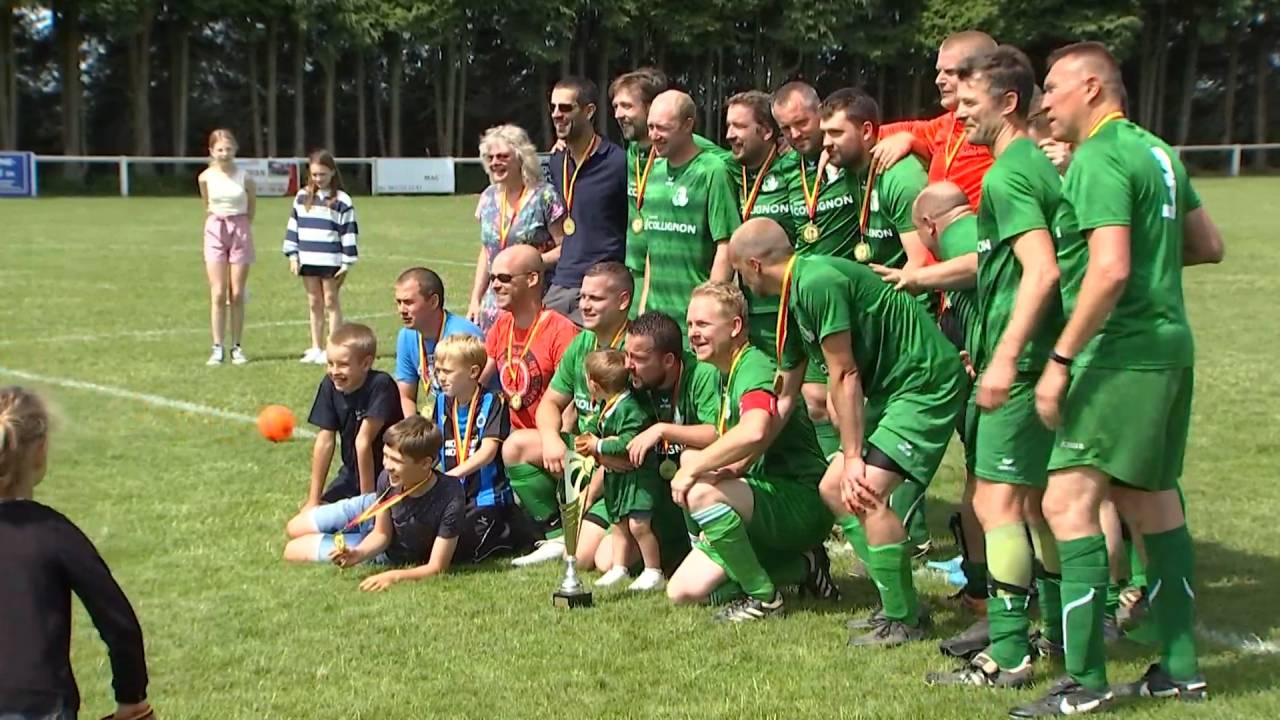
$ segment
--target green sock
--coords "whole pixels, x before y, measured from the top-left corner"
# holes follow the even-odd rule
[[[1137,543],[1127,539],[1125,543],[1129,562],[1131,577],[1129,584],[1138,587],[1144,588],[1148,586],[1147,569],[1139,551]]]
[[[868,562],[868,545],[864,529],[855,515],[850,514],[840,518],[838,522],[843,531],[845,539],[850,545],[856,556],[865,566]]]
[[[1042,633],[1046,639],[1058,645],[1062,645],[1062,618],[1061,567],[1057,545],[1048,526],[1042,525],[1029,525],[1036,562],[1035,568],[1038,602],[1042,624]]]
[[[868,548],[867,570],[879,590],[885,617],[913,626],[919,623],[918,600],[914,586],[910,565],[910,554],[904,542]]]
[[[907,480],[901,483],[890,496],[889,504],[902,523],[907,533],[909,542],[913,546],[920,546],[929,541],[930,537],[925,516],[925,485]]]
[[[966,579],[966,583],[963,591],[965,595],[971,598],[982,598],[986,596],[989,576],[988,567],[985,562],[962,560],[961,567]]]
[[[1029,620],[1028,612],[1032,571],[1032,548],[1025,523],[1012,523],[993,529],[985,534],[990,582],[987,610],[990,644],[987,651],[1001,669],[1012,669],[1019,667],[1030,655],[1028,640]]]
[[[534,464],[514,464],[506,467],[508,479],[521,504],[534,522],[543,528],[559,516],[559,507],[556,479],[550,474]],[[546,531],[547,539],[563,536],[563,529],[558,525]]]
[[[825,458],[829,458],[841,451],[840,439],[838,431],[830,421],[821,421],[813,423],[819,446]]]
[[[694,520],[698,522],[708,542],[724,562],[728,576],[740,585],[748,596],[767,601],[773,599],[776,593],[775,585],[761,565],[748,537],[745,526],[739,514],[731,507],[722,503],[716,503],[693,514]]]
[[[1185,524],[1175,529],[1143,537],[1148,555],[1148,568],[1152,581],[1149,600],[1162,652],[1161,666],[1176,680],[1189,680],[1199,673],[1194,637],[1194,594],[1192,590],[1194,557],[1191,537]]]
[[[1101,534],[1058,543],[1062,570],[1061,593],[1063,608],[1065,663],[1068,674],[1083,686],[1098,691],[1105,691],[1108,687],[1105,663],[1105,647],[1102,627],[1105,607],[1105,595],[1110,573],[1105,538]]]
[[[714,589],[708,597],[707,602],[708,605],[716,606],[725,605],[744,596],[742,589],[737,583],[731,580],[726,580]]]

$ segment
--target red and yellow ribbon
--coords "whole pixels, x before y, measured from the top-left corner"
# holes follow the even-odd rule
[[[729,408],[731,400],[731,390],[734,378],[739,365],[746,352],[751,346],[745,343],[735,354],[731,363],[728,379],[724,388],[724,397],[717,422],[718,435],[723,436],[726,430],[726,425],[729,413]]]
[[[747,172],[745,166],[741,167],[741,191],[743,199],[742,212],[742,218],[744,222],[749,219],[761,189],[763,179],[768,172],[774,160],[776,152],[776,146],[770,148],[768,155],[757,175],[753,186],[749,192],[747,188]]]
[[[518,216],[526,194],[523,184],[521,190],[513,210],[508,218],[507,212],[508,204],[505,189],[500,190],[499,211],[499,249],[506,249],[508,242],[508,238]]]
[[[656,149],[651,146],[642,174],[640,166],[639,156],[637,155],[635,160],[634,167],[636,183],[636,191],[635,206],[638,213],[641,210],[644,202],[646,188],[648,179],[656,158]]]
[[[427,394],[431,393],[433,380],[430,376],[431,368],[428,363],[428,354],[426,346],[426,339],[420,331],[419,335],[420,343],[420,379]],[[443,338],[444,330],[448,315],[447,310],[441,308],[441,321],[435,338],[437,345]]]
[[[789,309],[789,303],[791,295],[791,287],[794,268],[798,255],[793,255],[785,267],[779,299],[778,311],[775,329],[776,358],[779,369],[781,368],[788,329]]]
[[[571,177],[568,172],[568,163],[571,152],[567,147],[562,162],[562,176],[564,184],[563,193],[567,214],[571,214],[573,205],[574,190],[579,172],[587,162],[597,146],[600,139],[598,135],[594,135],[581,162],[575,161],[575,168]]]
[[[1119,110],[1105,115],[1090,131],[1087,138],[1090,138],[1097,134],[1105,125],[1114,120],[1120,120],[1125,118],[1125,114]]]
[[[457,409],[457,399],[454,398],[452,406],[452,426],[457,460],[459,465],[465,462],[470,451],[472,431],[479,402],[479,386],[474,391],[468,409],[464,434],[459,434],[459,421]]]
[[[871,199],[877,177],[876,167],[873,162],[869,167],[867,181],[864,187],[862,201],[859,213],[859,229],[865,243],[866,234],[869,222],[871,203]]]
[[[508,331],[507,346],[507,367],[511,372],[511,380],[514,384],[519,378],[514,362],[516,357],[513,351],[515,328],[514,317]],[[544,310],[540,310],[525,341],[521,346],[521,357],[532,346],[546,314]]]
[[[414,493],[434,477],[434,471],[412,488],[399,493],[391,497],[387,497],[395,487],[390,485],[375,502],[375,503],[351,521],[342,530],[348,531],[357,527],[375,516],[379,513],[390,509]]]
[[[967,134],[961,125],[961,133],[956,136],[957,119],[953,111],[952,116],[949,134],[946,140],[944,160],[944,174],[949,174],[952,164],[966,141]]]
[[[800,173],[805,202],[806,211],[811,222],[816,222],[816,216],[821,183],[826,165],[825,158],[819,161],[816,171],[816,175],[812,191],[809,187],[805,167],[805,161],[801,157],[800,166]]]

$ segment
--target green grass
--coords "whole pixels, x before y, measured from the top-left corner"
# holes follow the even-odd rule
[[[37,497],[69,514],[99,546],[140,613],[148,641],[152,700],[167,718],[654,717],[994,717],[1029,695],[923,687],[923,673],[948,667],[931,642],[886,653],[846,648],[843,618],[866,609],[873,596],[865,582],[841,579],[847,599],[839,608],[796,603],[788,619],[749,627],[714,626],[706,608],[669,608],[661,598],[598,592],[595,610],[568,613],[549,606],[557,569],[508,570],[499,563],[371,596],[356,591],[362,572],[282,565],[283,525],[305,495],[309,443],[267,444],[249,424],[160,408],[85,390],[49,387],[64,418],[53,445],[52,468]],[[206,368],[208,299],[200,248],[201,217],[197,200],[133,199],[5,201],[6,238],[0,242],[0,367],[149,393],[252,415],[267,403],[284,403],[305,417],[321,371],[294,361],[307,344],[304,294],[277,252],[287,210],[285,201],[264,201],[256,227],[260,258],[251,275],[245,367]],[[1200,619],[1216,631],[1280,641],[1280,527],[1275,522],[1280,383],[1273,369],[1280,345],[1275,323],[1277,180],[1201,181],[1199,188],[1228,240],[1227,262],[1187,273],[1187,292],[1200,350],[1195,422],[1184,479],[1198,551]],[[343,292],[347,314],[365,316],[383,342],[382,369],[388,369],[396,327],[390,286],[399,269],[422,262],[443,272],[455,308],[469,288],[476,239],[471,196],[441,199],[361,198],[362,259]],[[1203,663],[1217,696],[1209,706],[1139,705],[1124,714],[1133,717],[1273,717],[1280,713],[1280,658],[1204,641]],[[88,718],[110,708],[109,671],[103,649],[82,612],[72,642]],[[939,558],[950,552],[943,524],[960,485],[958,454],[953,454],[931,490]],[[1150,657],[1143,648],[1124,644],[1113,653],[1112,680],[1135,677]],[[940,634],[960,630],[965,619],[946,609],[935,614]],[[932,580],[925,591],[935,597],[948,590]]]

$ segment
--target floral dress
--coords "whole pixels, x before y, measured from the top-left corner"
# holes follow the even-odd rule
[[[525,192],[507,238],[507,244],[530,244],[543,254],[555,248],[555,241],[550,232],[549,227],[567,215],[565,206],[557,190],[549,183],[541,182]],[[491,185],[481,193],[475,216],[480,223],[482,244],[490,269],[495,256],[505,247],[500,240],[500,200],[501,186]],[[477,323],[482,331],[487,332],[494,323],[499,312],[492,288],[488,286],[482,299],[480,316]]]

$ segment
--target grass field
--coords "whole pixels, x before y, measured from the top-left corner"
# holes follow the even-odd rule
[[[598,593],[595,610],[569,613],[549,606],[559,568],[507,569],[501,562],[371,596],[355,589],[364,572],[282,566],[283,524],[304,498],[310,443],[267,444],[243,418],[184,411],[137,396],[146,394],[252,417],[266,403],[284,403],[304,418],[323,370],[295,362],[307,343],[304,292],[277,252],[288,208],[283,199],[262,202],[256,227],[260,257],[251,274],[245,366],[208,368],[208,302],[200,251],[199,200],[133,198],[0,202],[7,231],[0,245],[0,384],[19,382],[44,388],[62,410],[50,472],[37,497],[67,513],[96,542],[135,604],[146,632],[154,703],[166,718],[670,717],[931,718],[996,717],[1029,695],[923,687],[925,671],[950,667],[930,642],[883,653],[846,648],[843,618],[869,607],[874,592],[865,582],[843,578],[847,556],[838,559],[846,601],[839,607],[794,603],[786,620],[743,627],[713,625],[705,608],[670,608],[659,597],[629,598],[620,592]],[[1278,377],[1274,365],[1280,346],[1273,306],[1280,263],[1278,180],[1199,182],[1199,189],[1227,239],[1227,262],[1187,273],[1187,293],[1199,348],[1195,421],[1184,481],[1197,548],[1203,664],[1216,696],[1208,706],[1122,705],[1130,717],[1275,717],[1280,714],[1280,525]],[[443,272],[455,309],[468,291],[475,251],[474,198],[360,198],[361,260],[343,291],[345,312],[374,326],[383,345],[379,366],[389,370],[397,326],[390,286],[399,269],[423,263]],[[84,717],[96,717],[112,707],[105,651],[81,611],[73,643],[75,667],[86,701]],[[931,490],[938,558],[951,554],[943,525],[960,486],[955,452]],[[1132,679],[1146,667],[1146,649],[1123,643],[1112,652],[1112,681]],[[966,619],[946,608],[935,612],[939,635],[960,630]],[[932,579],[924,587],[935,598],[948,589]]]

